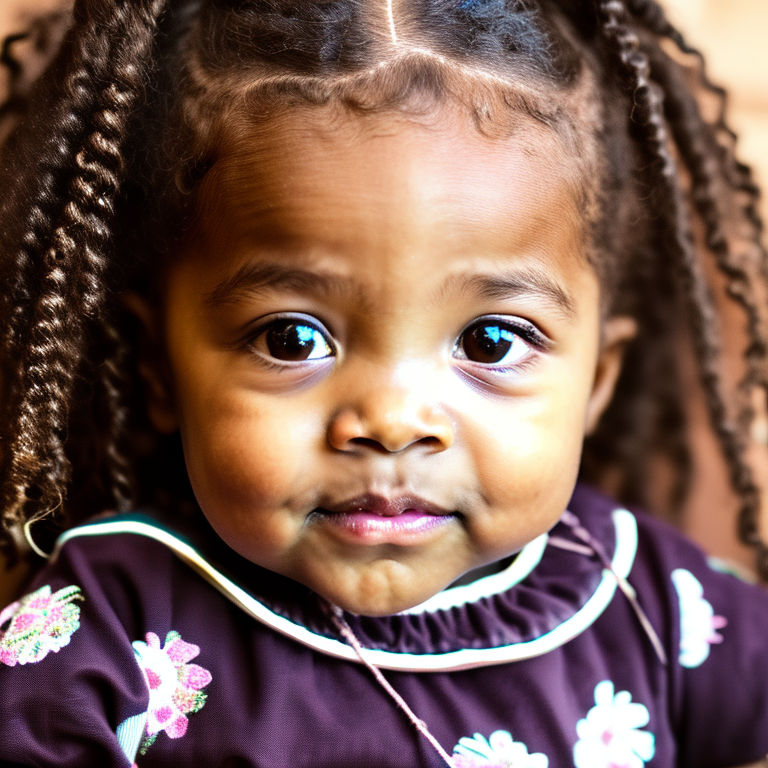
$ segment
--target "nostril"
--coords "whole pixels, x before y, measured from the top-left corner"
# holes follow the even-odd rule
[[[402,402],[402,395],[396,401],[392,395],[387,401],[379,395],[374,402],[368,401],[357,407],[344,407],[332,415],[327,432],[328,443],[335,450],[351,452],[398,453],[410,447],[415,447],[428,452],[438,452],[449,448],[453,441],[453,427],[446,413],[438,409],[409,407],[407,402]]]
[[[381,443],[375,439],[363,437],[356,437],[349,441],[349,445],[365,448],[384,453],[389,453],[390,451]]]
[[[348,441],[349,445],[364,448],[383,453],[396,453],[414,446],[422,446],[437,450],[441,449],[443,445],[443,441],[436,437],[430,436],[425,436],[409,441],[397,446],[388,446],[376,439],[365,437],[356,437]]]
[[[433,449],[440,450],[445,447],[445,442],[441,439],[435,436],[426,436],[415,441],[415,444],[424,446]]]

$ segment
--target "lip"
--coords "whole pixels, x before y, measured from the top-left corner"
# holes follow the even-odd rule
[[[444,508],[415,495],[404,495],[389,497],[373,494],[365,494],[348,500],[316,509],[313,516],[315,523],[320,523],[347,542],[370,545],[383,544],[405,545],[422,543],[458,517],[458,513]]]
[[[384,517],[394,517],[402,515],[411,510],[420,510],[427,514],[436,516],[451,515],[455,513],[413,494],[407,494],[390,497],[377,494],[365,494],[321,509],[327,512],[348,514],[369,513]]]

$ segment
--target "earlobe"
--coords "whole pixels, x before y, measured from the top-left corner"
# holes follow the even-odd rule
[[[607,319],[603,324],[602,342],[595,372],[595,377],[592,392],[587,406],[586,417],[586,434],[591,434],[596,427],[602,414],[612,398],[621,370],[626,346],[637,334],[637,322],[629,316],[619,315]]]
[[[140,329],[138,371],[144,384],[148,418],[156,430],[164,434],[172,434],[178,427],[178,421],[174,405],[173,387],[161,338],[161,323],[157,310],[150,305],[144,297],[134,293],[127,293],[122,297],[123,305],[136,320]]]

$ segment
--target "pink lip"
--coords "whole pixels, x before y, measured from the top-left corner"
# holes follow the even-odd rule
[[[359,513],[368,513],[383,517],[396,517],[408,512],[419,510],[427,514],[438,516],[454,514],[452,512],[415,495],[403,495],[390,498],[375,494],[365,494],[322,509],[331,512],[352,514]]]
[[[410,495],[389,498],[371,494],[367,494],[335,505],[318,509],[320,520],[346,540],[363,544],[399,544],[418,543],[432,532],[454,520],[457,514],[416,496]]]

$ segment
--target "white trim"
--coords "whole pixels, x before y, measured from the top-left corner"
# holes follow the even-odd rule
[[[539,563],[547,546],[548,534],[544,533],[523,547],[509,566],[499,572],[476,580],[469,584],[445,589],[418,605],[400,612],[400,615],[421,614],[454,608],[508,590],[524,579]]]
[[[365,648],[365,658],[382,669],[417,672],[458,670],[517,661],[545,654],[563,645],[583,632],[597,620],[610,603],[617,589],[616,577],[626,578],[631,570],[637,550],[637,528],[634,516],[626,509],[616,509],[612,514],[616,537],[616,548],[611,562],[613,573],[605,568],[595,591],[579,610],[552,630],[532,640],[494,648],[468,649],[436,654],[409,654]],[[89,524],[71,530],[60,536],[55,552],[66,542],[75,538],[123,533],[142,535],[164,544],[234,603],[252,617],[282,634],[325,654],[359,663],[354,650],[343,642],[317,634],[272,611],[207,562],[196,550],[167,531],[148,523],[132,520],[125,521],[116,520]]]

